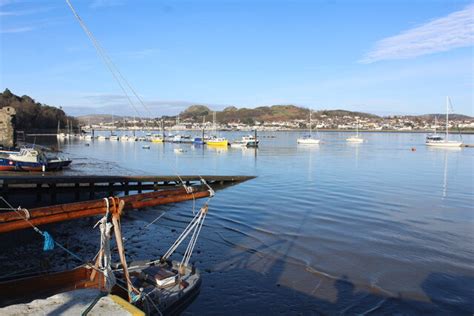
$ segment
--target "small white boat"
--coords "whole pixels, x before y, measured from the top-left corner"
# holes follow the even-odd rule
[[[313,138],[312,135],[312,112],[310,109],[309,120],[309,135],[297,139],[297,144],[310,145],[315,145],[320,144],[320,139]]]
[[[172,142],[176,143],[180,143],[182,140],[182,136],[180,135],[175,135],[172,140]]]
[[[88,134],[84,136],[84,139],[87,140],[92,140],[92,135]]]
[[[109,138],[103,135],[100,135],[96,138],[99,140],[106,140]]]
[[[254,136],[250,135],[246,135],[248,136],[244,136],[239,140],[234,141],[229,145],[232,147],[236,148],[251,147],[255,148],[258,147],[259,142],[258,138],[257,141]]]
[[[350,137],[346,139],[347,142],[352,143],[363,143],[364,141],[364,139],[359,136],[359,120],[357,120],[356,135]]]
[[[111,135],[109,139],[112,141],[118,141],[119,139],[120,138],[116,135]]]
[[[174,152],[177,153],[183,153],[186,151],[184,149],[180,148],[174,148]]]
[[[133,142],[137,141],[137,137],[135,136],[129,136],[128,139],[129,142]]]
[[[142,149],[150,149],[151,148],[150,145],[144,145],[143,144]]]
[[[120,141],[128,141],[129,138],[128,135],[124,135],[120,137]]]
[[[307,136],[309,137],[298,138],[297,141],[298,144],[302,144],[315,145],[320,144],[320,139],[316,139],[311,137],[312,136]]]
[[[429,135],[426,138],[426,142],[425,142],[427,146],[440,147],[461,147],[463,143],[464,142],[458,141],[450,141],[449,138],[449,107],[450,101],[449,97],[447,97],[446,104],[446,134],[445,138],[437,134],[435,129],[435,134]],[[437,121],[436,120],[435,127],[437,123]]]

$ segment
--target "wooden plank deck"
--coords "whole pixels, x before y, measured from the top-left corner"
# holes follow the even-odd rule
[[[212,175],[198,176],[194,175],[172,176],[167,175],[143,176],[119,176],[77,175],[70,176],[60,175],[22,174],[3,174],[0,174],[0,195],[7,199],[11,198],[15,199],[28,197],[33,197],[35,202],[48,201],[54,204],[60,200],[60,196],[68,198],[64,201],[76,201],[96,198],[98,196],[122,194],[128,195],[133,192],[140,193],[147,191],[154,191],[166,189],[171,189],[184,184],[188,186],[193,186],[202,185],[201,178],[205,180],[210,186],[216,189],[249,180],[255,178],[252,176],[222,176]]]

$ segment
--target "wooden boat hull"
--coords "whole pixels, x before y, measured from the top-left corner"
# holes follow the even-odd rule
[[[30,302],[37,299],[44,299],[54,295],[79,289],[96,289],[103,291],[103,275],[100,271],[93,275],[94,268],[84,265],[74,269],[65,271],[7,280],[0,281],[0,307]],[[168,315],[177,315],[190,305],[198,294],[202,281],[198,270],[192,267],[186,267],[185,273],[175,285],[160,288],[157,286],[147,293],[149,298],[153,300],[155,305],[159,307],[162,313]],[[133,285],[138,288],[150,289],[153,284],[143,280],[140,276],[146,269],[159,267],[171,271],[176,271],[179,264],[178,262],[152,263],[151,260],[137,264],[132,262],[129,269]],[[128,293],[123,290],[124,282],[121,272],[114,271],[118,281],[123,287],[116,285],[110,293],[128,301]],[[152,304],[147,304],[148,300],[135,303],[136,307],[150,314],[156,313]]]

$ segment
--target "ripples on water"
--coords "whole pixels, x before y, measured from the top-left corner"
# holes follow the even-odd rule
[[[296,146],[297,133],[274,133],[277,138],[261,138],[260,149],[237,149],[219,150],[188,145],[152,144],[150,150],[143,150],[140,143],[94,141],[88,148],[81,143],[62,144],[64,151],[77,159],[68,173],[123,174],[232,174],[257,175],[256,179],[219,191],[210,204],[210,212],[193,258],[203,274],[202,293],[185,313],[206,314],[279,314],[394,314],[434,313],[443,314],[474,314],[474,258],[473,179],[474,149],[466,148],[457,150],[425,148],[423,134],[364,133],[367,143],[354,145],[344,143],[346,133],[321,133],[324,143],[318,146]],[[166,215],[156,224],[140,233],[139,237],[128,242],[128,254],[135,259],[160,256],[174,240],[192,217],[192,202],[128,213],[123,223],[124,234],[129,236],[165,211]],[[73,232],[77,224],[63,223],[59,229],[73,231],[67,238],[73,243],[82,238]],[[91,237],[85,249],[93,249],[99,241]],[[465,143],[474,143],[474,136],[464,136]],[[185,148],[185,153],[174,154],[174,147]],[[81,230],[88,229],[90,221],[83,220]],[[228,133],[230,139],[241,135]],[[198,208],[203,201],[196,201]]]

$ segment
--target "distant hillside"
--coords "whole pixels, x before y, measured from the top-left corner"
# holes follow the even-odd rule
[[[442,114],[441,113],[439,114],[427,114],[415,116],[406,116],[409,117],[414,117],[427,120],[433,120],[436,118],[440,121],[445,119],[446,115],[446,113]],[[461,114],[457,114],[453,113],[454,114],[449,114],[449,119],[456,120],[471,120],[474,118],[473,117]]]
[[[56,129],[58,125],[59,121],[62,128],[66,127],[68,119],[73,126],[77,126],[77,121],[72,117],[68,117],[62,109],[37,102],[29,96],[25,95],[20,97],[12,93],[9,89],[5,89],[4,93],[0,93],[0,108],[7,106],[15,108],[17,113],[15,123],[17,130],[47,130]]]
[[[309,109],[292,105],[274,105],[272,106],[268,106],[258,107],[254,109],[244,108],[228,107],[221,111],[216,111],[216,118],[218,122],[223,123],[233,122],[252,123],[255,121],[266,122],[280,121],[301,120],[306,120],[309,116]],[[181,119],[191,119],[195,121],[200,121],[204,116],[207,122],[208,121],[212,120],[212,112],[208,107],[201,105],[193,105],[188,108],[179,114]],[[366,113],[341,110],[322,110],[320,111],[313,111],[312,115],[314,119],[325,117],[360,116],[361,117],[376,117],[378,116]]]
[[[308,120],[309,116],[309,109],[292,105],[274,105],[254,108],[238,108],[234,106],[227,107],[221,111],[216,111],[216,120],[220,123],[238,122],[246,124],[252,124],[256,121],[263,122],[271,122],[301,120]],[[315,121],[322,120],[330,118],[335,119],[340,119],[344,117],[350,117],[369,118],[382,121],[383,117],[368,113],[343,110],[339,110],[320,110],[312,112],[312,116]],[[202,122],[203,118],[208,122],[212,121],[214,111],[205,105],[192,105],[180,113],[179,117],[181,121],[185,121]],[[130,121],[135,117],[127,116],[113,116],[109,114],[94,114],[76,117],[82,125],[105,123],[111,123],[113,119],[118,125],[125,120]],[[417,116],[409,115],[397,115],[397,117],[402,117],[421,120],[434,120],[436,115],[439,121],[444,120],[445,114],[426,114]],[[457,120],[472,120],[473,118],[465,115],[457,114],[450,114],[450,119]],[[163,116],[162,119],[167,120],[175,120],[178,116]],[[137,118],[137,120],[150,119],[148,118]],[[157,123],[161,118],[156,118]]]
[[[77,116],[76,118],[82,126],[83,125],[94,124],[105,123],[114,121],[116,122],[124,119],[124,117],[120,116],[114,116],[110,114],[90,114],[92,115],[87,115]]]

